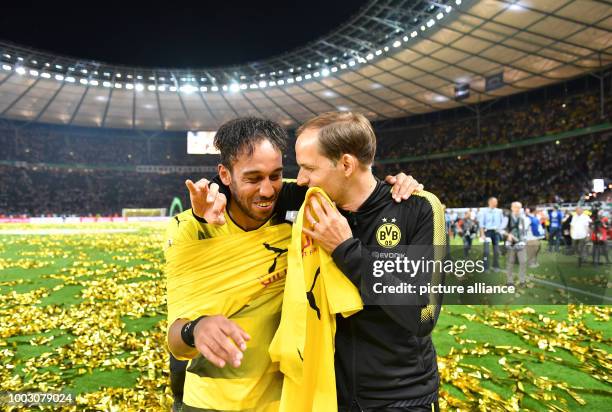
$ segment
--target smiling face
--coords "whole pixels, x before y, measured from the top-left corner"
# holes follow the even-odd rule
[[[318,129],[306,129],[297,138],[295,147],[296,153],[296,158],[299,168],[297,180],[298,185],[312,187],[317,186],[324,190],[332,200],[338,202],[342,193],[343,183],[345,180],[344,168],[339,160],[335,165],[331,160],[320,153],[318,138]]]
[[[221,179],[225,185],[229,186],[232,197],[229,210],[231,217],[243,228],[249,230],[259,227],[271,217],[282,185],[282,174],[283,168],[281,151],[274,147],[268,139],[263,139],[255,144],[252,155],[243,152],[237,156],[231,167],[231,171],[222,165],[218,166]]]

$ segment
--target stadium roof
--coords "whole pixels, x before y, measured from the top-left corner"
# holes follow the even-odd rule
[[[338,29],[303,47],[274,58],[238,66],[188,70],[156,69],[121,66],[51,54],[0,41],[0,117],[19,120],[100,127],[160,130],[216,130],[220,124],[236,116],[252,115],[269,117],[288,127],[294,127],[318,113],[333,110],[352,110],[364,113],[373,120],[401,117],[485,101],[564,80],[606,67],[612,63],[612,6],[606,0],[439,0],[373,0]],[[485,88],[485,78],[503,72],[503,86],[493,90]],[[457,84],[470,84],[470,95],[464,100],[455,100]]]

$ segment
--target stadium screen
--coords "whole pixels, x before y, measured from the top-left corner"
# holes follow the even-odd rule
[[[219,150],[216,150],[213,144],[213,140],[216,133],[215,131],[189,131],[187,134],[187,154],[219,154]]]

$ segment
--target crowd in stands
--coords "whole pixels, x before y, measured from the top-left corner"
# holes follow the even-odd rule
[[[124,171],[90,171],[75,169],[28,169],[20,167],[0,166],[0,214],[12,215],[25,214],[32,216],[65,215],[94,216],[98,215],[105,216],[120,215],[122,208],[168,208],[174,196],[179,197],[184,205],[188,203],[188,196],[184,184],[185,179],[194,177],[190,175],[141,173]]]
[[[186,155],[186,133],[152,132],[85,128],[0,121],[0,214],[116,214],[126,207],[167,207],[174,196],[186,196],[183,183],[185,179],[203,177],[176,173],[137,173],[134,165],[214,165],[219,161],[216,155]],[[528,204],[559,201],[575,201],[590,188],[592,177],[612,177],[612,148],[609,137],[612,133],[604,131],[593,134],[498,151],[418,161],[375,164],[375,173],[381,177],[401,171],[411,174],[437,195],[450,207],[473,207],[481,205],[488,195],[496,194],[503,205],[517,198]],[[479,138],[475,120],[468,110],[463,109],[464,116],[456,116],[457,110],[429,114],[406,119],[407,124],[400,128],[388,128],[386,124],[374,124],[379,141],[376,159],[383,160],[445,152],[457,149],[479,148],[610,122],[610,92],[605,94],[605,115],[601,117],[599,96],[589,87],[577,93],[559,96],[558,90],[546,99],[530,99],[511,96],[493,104],[482,113]],[[286,177],[296,177],[294,146],[290,138],[289,149],[285,155]]]
[[[541,101],[532,102],[505,108],[503,103],[496,103],[480,117],[480,137],[478,133],[476,117],[473,115],[451,121],[441,122],[430,120],[423,124],[406,128],[378,130],[379,145],[378,156],[385,158],[396,158],[436,153],[508,143],[519,140],[578,129],[603,123],[609,121],[611,111],[605,111],[609,114],[602,119],[600,112],[600,100],[597,92],[588,92]],[[608,97],[605,102],[605,108],[612,107],[612,98]]]
[[[581,194],[588,192],[592,187],[592,178],[612,176],[612,133],[606,132],[587,136],[567,139],[553,142],[494,152],[416,162],[389,164],[380,166],[375,169],[379,176],[405,171],[416,177],[430,191],[435,192],[449,207],[480,206],[488,194],[498,194],[501,202],[505,204],[517,198],[529,204],[549,203],[558,201],[575,202]]]

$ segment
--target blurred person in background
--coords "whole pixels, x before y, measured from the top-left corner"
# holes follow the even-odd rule
[[[593,243],[593,264],[598,265],[603,264],[600,262],[602,255],[608,265],[610,263],[607,251],[607,246],[609,222],[607,217],[605,216],[603,210],[595,208],[592,215],[592,228],[591,239]]]
[[[574,247],[574,251],[578,256],[578,265],[581,266],[586,257],[586,244],[590,230],[589,231],[590,223],[590,218],[584,212],[583,207],[578,206],[571,222],[570,229],[570,233]]]
[[[559,206],[555,205],[552,210],[549,210],[549,218],[550,222],[549,227],[549,235],[548,252],[554,252],[552,251],[558,252],[562,234],[562,227],[563,213],[559,210]]]
[[[562,221],[562,232],[564,241],[565,249],[565,254],[569,255],[572,254],[572,240],[570,232],[571,223],[572,219],[572,215],[569,210],[566,209],[564,217]]]
[[[468,258],[472,245],[473,240],[476,235],[478,231],[478,226],[476,221],[472,217],[470,211],[466,211],[464,216],[461,227],[461,234],[463,241],[464,258]]]
[[[527,257],[526,244],[531,222],[532,221],[521,213],[522,205],[520,202],[516,201],[511,204],[511,213],[508,219],[508,223],[505,229],[506,239],[507,263],[507,285],[514,285],[513,274],[513,267],[516,259],[519,263],[519,274],[520,286],[524,288],[526,281]]]
[[[527,236],[527,259],[529,267],[534,268],[539,266],[537,258],[541,248],[541,241],[545,236],[544,229],[536,214],[530,208],[526,208],[525,211],[526,215],[530,222],[530,227]]]
[[[499,251],[500,231],[502,228],[502,221],[503,217],[502,210],[497,208],[498,202],[497,198],[491,196],[488,200],[488,208],[482,208],[478,216],[478,220],[480,227],[480,238],[483,243],[483,258],[485,262],[485,270],[489,270],[490,266],[489,257],[489,250],[491,243],[493,246],[493,269],[496,273],[500,270],[499,263]]]

